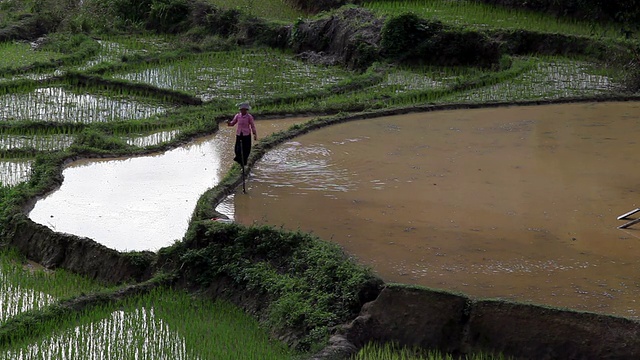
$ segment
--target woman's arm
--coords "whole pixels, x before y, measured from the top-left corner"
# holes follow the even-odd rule
[[[232,120],[227,120],[227,125],[230,126],[234,126],[238,121],[238,115],[236,114],[233,118]]]
[[[253,117],[254,116],[250,116],[249,120],[249,124],[252,132],[253,134],[254,140],[257,140],[257,130],[255,125],[255,121]]]

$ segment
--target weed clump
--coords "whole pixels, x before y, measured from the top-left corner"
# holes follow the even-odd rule
[[[337,245],[322,241],[309,234],[281,230],[266,226],[254,227],[245,227],[235,224],[222,224],[211,221],[198,221],[189,231],[183,243],[161,252],[159,263],[179,265],[181,277],[191,286],[206,288],[224,280],[234,285],[225,287],[225,291],[234,287],[253,294],[260,299],[260,307],[266,317],[262,320],[282,336],[288,338],[295,338],[294,343],[301,350],[307,350],[322,345],[333,327],[345,323],[356,316],[364,303],[373,300],[383,285],[382,280],[373,275],[371,271],[350,260]],[[246,308],[250,302],[246,298],[238,304]]]

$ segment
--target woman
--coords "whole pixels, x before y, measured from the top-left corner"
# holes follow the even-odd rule
[[[247,162],[251,148],[251,134],[253,134],[253,139],[257,141],[257,133],[253,116],[249,113],[250,107],[247,103],[242,103],[238,106],[240,112],[235,115],[232,120],[227,121],[228,126],[238,125],[236,131],[236,140],[234,149],[235,153],[234,161],[238,162],[244,168]]]

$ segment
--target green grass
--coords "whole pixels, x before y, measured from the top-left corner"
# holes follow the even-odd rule
[[[63,54],[50,51],[41,51],[33,50],[31,46],[28,42],[5,42],[0,44],[0,69],[11,67],[22,67],[27,66],[36,62],[45,62],[58,59],[64,56]]]
[[[270,340],[268,332],[261,328],[255,319],[229,303],[222,301],[213,301],[191,296],[184,292],[167,289],[157,289],[148,294],[131,298],[119,303],[102,305],[88,310],[41,324],[51,334],[45,338],[30,338],[16,339],[5,349],[0,352],[0,359],[93,359],[98,358],[110,360],[131,359],[251,359],[292,359],[297,355],[282,344]]]
[[[3,306],[0,315],[0,323],[5,320],[20,313],[28,310],[41,308],[54,302],[56,298],[75,296],[85,292],[95,291],[103,288],[103,285],[63,270],[52,272],[34,264],[29,264],[19,255],[15,252],[0,248],[0,302]]]
[[[444,354],[436,350],[426,350],[415,347],[399,346],[393,343],[377,344],[379,343],[368,343],[355,355],[350,358],[350,360],[503,360],[508,359],[501,355],[475,354],[467,355],[459,357],[448,354]]]
[[[304,13],[297,10],[283,0],[208,0],[208,2],[224,9],[239,9],[253,16],[282,21],[287,22],[293,22],[297,19],[305,16]]]
[[[264,48],[221,52],[211,52],[191,56],[187,58],[156,65],[142,64],[131,69],[126,69],[106,76],[117,79],[146,84],[161,88],[184,91],[199,97],[204,101],[217,100],[228,100],[232,103],[247,100],[255,104],[261,100],[276,96],[300,94],[332,85],[350,76],[348,71],[335,67],[327,67],[305,64],[291,55],[280,51]]]
[[[618,38],[622,37],[621,29],[614,26],[604,26],[589,22],[566,18],[560,18],[531,11],[510,9],[502,7],[488,5],[477,1],[462,0],[458,1],[442,0],[405,0],[401,1],[369,0],[362,5],[381,15],[398,15],[403,13],[412,12],[420,16],[429,18],[434,17],[446,23],[467,26],[484,29],[522,29],[552,33],[557,33],[577,35]]]

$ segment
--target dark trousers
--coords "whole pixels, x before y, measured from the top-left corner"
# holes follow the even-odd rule
[[[242,166],[246,165],[249,155],[251,148],[251,134],[247,135],[236,135],[236,140],[234,148],[235,155],[234,160]]]

